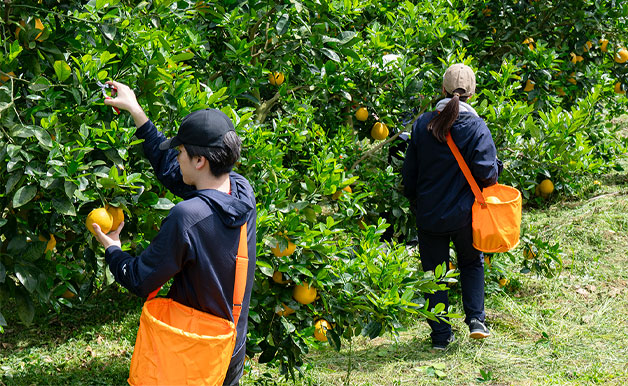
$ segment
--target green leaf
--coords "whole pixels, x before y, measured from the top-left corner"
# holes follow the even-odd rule
[[[14,40],[10,47],[10,52],[8,58],[8,62],[11,62],[21,53],[23,49],[18,40]]]
[[[339,56],[336,52],[324,47],[320,49],[322,53],[330,59],[336,62],[340,62],[341,61]]]
[[[190,52],[182,52],[171,57],[170,59],[175,63],[192,59],[195,56],[194,53]]]
[[[159,200],[153,205],[151,206],[155,209],[162,210],[168,210],[172,208],[175,204],[167,198],[159,198]]]
[[[32,323],[35,313],[34,305],[30,297],[27,292],[21,291],[17,291],[15,295],[15,300],[17,308],[19,318],[24,324],[29,325]]]
[[[42,76],[41,76],[36,79],[29,85],[29,89],[32,91],[37,92],[43,91],[51,87],[51,84],[49,80]]]
[[[57,77],[61,82],[65,81],[70,76],[72,72],[70,67],[65,61],[57,60],[54,64],[53,66]]]
[[[290,24],[289,21],[289,14],[286,13],[281,16],[276,26],[276,31],[278,35],[282,35],[287,32],[288,29]]]
[[[27,266],[20,264],[16,264],[14,268],[16,277],[17,277],[21,284],[25,287],[28,292],[32,293],[36,288],[37,284],[37,280],[35,276]]]
[[[76,216],[76,212],[74,207],[71,201],[67,198],[63,196],[58,196],[60,197],[52,199],[52,204],[56,211],[57,212],[64,215]]]
[[[17,208],[27,203],[34,198],[37,192],[37,186],[33,185],[27,185],[22,187],[17,191],[13,197],[13,208]]]

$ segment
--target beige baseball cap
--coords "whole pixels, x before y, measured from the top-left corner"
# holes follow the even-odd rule
[[[443,86],[448,94],[453,94],[453,91],[457,89],[463,89],[465,93],[461,93],[460,96],[470,96],[475,93],[476,81],[474,72],[469,66],[459,63],[451,66],[447,69],[443,77]]]

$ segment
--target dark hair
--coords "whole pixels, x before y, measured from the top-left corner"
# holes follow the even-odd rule
[[[452,126],[458,117],[459,111],[459,101],[466,102],[469,96],[461,96],[459,95],[465,93],[465,89],[455,89],[452,94],[447,93],[447,97],[452,99],[447,104],[443,110],[439,113],[428,123],[427,127],[428,131],[431,131],[435,138],[439,141],[445,143],[447,135],[448,135]]]
[[[228,131],[223,137],[223,143],[225,146],[221,148],[215,147],[207,147],[185,144],[183,145],[189,157],[202,156],[209,162],[211,172],[214,176],[218,177],[230,172],[240,156],[240,152],[241,140],[235,131]]]

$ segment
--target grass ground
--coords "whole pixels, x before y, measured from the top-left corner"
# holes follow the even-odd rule
[[[466,327],[459,319],[453,322],[458,339],[446,352],[434,353],[430,350],[427,324],[419,319],[397,337],[385,336],[372,340],[358,338],[338,352],[328,348],[313,351],[307,358],[308,367],[297,385],[505,385],[624,385],[628,377],[628,233],[628,174],[622,172],[600,178],[601,185],[588,184],[585,198],[578,201],[554,201],[550,206],[524,211],[525,228],[542,239],[559,243],[564,255],[564,269],[558,277],[548,278],[518,273],[518,266],[506,259],[501,260],[512,283],[505,292],[493,283],[487,287],[489,291],[486,301],[487,318],[493,335],[484,341],[469,341]],[[86,304],[43,319],[36,325],[26,329],[8,318],[11,326],[0,338],[0,385],[125,385],[139,317],[140,300],[120,292],[111,287]],[[280,380],[275,370],[252,362],[248,374],[241,380],[244,385],[293,384]],[[522,256],[519,249],[514,256]]]

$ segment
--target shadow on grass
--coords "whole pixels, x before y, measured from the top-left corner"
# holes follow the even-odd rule
[[[352,367],[363,373],[375,372],[379,369],[389,364],[402,362],[429,363],[439,359],[446,358],[456,352],[459,342],[454,342],[446,351],[437,351],[432,349],[429,331],[425,330],[425,334],[421,333],[421,336],[414,337],[406,341],[394,343],[382,338],[377,338],[365,344],[357,344],[361,346],[349,351],[349,345],[345,342],[341,351],[337,352],[331,348],[314,351],[308,357],[308,362],[315,367],[321,367],[340,372],[346,372],[350,362]],[[461,332],[454,331],[459,341]]]
[[[81,304],[75,303],[72,308],[64,307],[59,313],[40,311],[31,326],[20,325],[17,319],[17,311],[8,304],[3,304],[3,312],[9,325],[0,336],[0,385],[126,385],[130,359],[139,323],[139,317],[143,300],[131,294],[122,292],[112,285]]]
[[[123,385],[127,384],[128,372],[128,361],[123,358],[94,358],[87,361],[70,365],[64,364],[56,364],[50,363],[34,368],[26,374],[22,373],[18,375],[6,375],[0,378],[0,384],[8,386],[29,385],[93,385]]]

